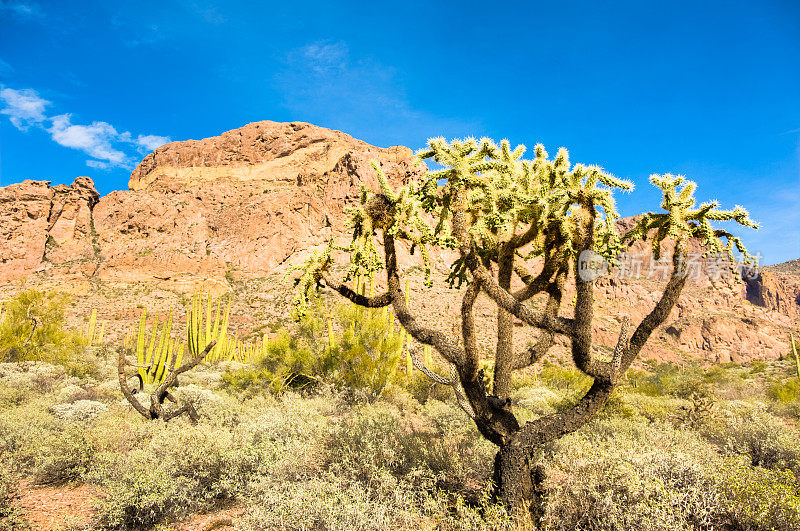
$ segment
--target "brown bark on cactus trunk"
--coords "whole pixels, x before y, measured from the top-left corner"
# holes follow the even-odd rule
[[[525,521],[530,521],[539,527],[544,513],[544,492],[543,483],[545,478],[543,467],[531,463],[531,453],[509,445],[504,445],[495,455],[493,479],[496,490],[496,496],[510,514],[520,520]]]

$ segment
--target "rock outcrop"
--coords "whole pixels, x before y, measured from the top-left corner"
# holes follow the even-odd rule
[[[271,183],[273,190],[307,184],[332,171],[343,163],[345,158],[354,154],[370,154],[385,162],[397,164],[410,162],[411,151],[404,147],[379,149],[343,133],[300,122],[282,123],[262,120],[225,133],[217,137],[168,143],[148,155],[132,173],[128,186],[132,190],[174,189],[223,180],[232,180],[237,182],[262,181]]]
[[[756,305],[775,310],[794,319],[800,319],[800,260],[794,260],[781,264],[762,268],[757,276],[747,281],[746,288],[746,299]]]
[[[90,261],[95,255],[92,224],[92,210],[99,200],[99,196],[90,178],[78,177],[71,186],[59,185],[51,187],[49,182],[27,180],[0,189],[0,280],[13,280],[53,264],[61,264],[69,262]]]
[[[0,280],[8,280],[46,269],[52,275],[88,274],[101,280],[125,283],[145,281],[167,282],[171,288],[187,291],[196,288],[224,291],[230,287],[230,280],[263,277],[297,251],[322,243],[346,230],[344,207],[358,200],[361,185],[377,190],[378,182],[369,162],[376,160],[394,183],[404,182],[422,169],[414,167],[412,150],[404,147],[377,148],[342,133],[303,123],[257,122],[210,139],[169,143],[147,156],[131,175],[130,190],[113,192],[100,200],[90,179],[78,177],[71,187],[30,181],[0,189]]]
[[[230,280],[264,277],[298,251],[322,243],[346,230],[344,206],[358,201],[361,185],[377,190],[378,183],[370,162],[375,159],[394,183],[404,182],[421,169],[413,167],[413,153],[406,147],[377,148],[343,133],[303,123],[264,122],[253,123],[210,139],[169,143],[147,156],[131,175],[130,191],[115,192],[102,199],[93,212],[104,258],[99,274],[100,279],[121,282],[152,280],[168,281],[177,289],[201,288],[228,290]]]

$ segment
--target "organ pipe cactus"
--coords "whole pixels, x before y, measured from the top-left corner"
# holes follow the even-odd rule
[[[196,357],[207,343],[214,341],[216,345],[208,357],[209,363],[227,359],[230,352],[227,336],[231,302],[229,300],[223,316],[221,303],[218,299],[215,306],[211,293],[205,297],[200,294],[195,294],[192,298],[190,309],[187,316],[188,344],[189,352]]]
[[[178,375],[190,370],[202,362],[215,345],[213,340],[191,360],[183,363],[184,344],[172,338],[173,311],[172,310],[161,328],[158,313],[154,320],[152,333],[148,335],[146,325],[146,311],[142,311],[135,339],[132,335],[118,354],[118,375],[120,387],[125,397],[135,410],[146,418],[169,420],[186,413],[192,422],[196,422],[199,417],[193,405],[187,402],[170,411],[165,410],[163,406],[165,399],[177,405],[177,400],[170,392],[170,388],[176,385]],[[131,389],[127,381],[126,368],[129,364],[137,367],[138,388]],[[149,406],[142,404],[135,395],[147,388],[152,388]],[[130,347],[135,342],[136,354],[136,363],[129,361],[125,356]]]
[[[105,327],[105,321],[100,322],[100,328],[97,327],[97,309],[93,309],[90,315],[90,317],[83,335],[83,339],[86,345],[97,345],[101,344],[104,337]]]
[[[324,284],[359,306],[375,308],[391,305],[402,327],[417,342],[433,347],[454,369],[468,405],[479,433],[498,446],[494,475],[498,498],[513,512],[536,519],[542,508],[543,471],[535,463],[540,450],[547,444],[583,426],[606,404],[625,371],[629,368],[655,329],[665,321],[686,283],[688,243],[694,239],[709,253],[732,255],[735,248],[750,262],[751,257],[738,237],[711,224],[727,220],[757,229],[744,207],[721,211],[714,200],[695,206],[695,184],[678,175],[652,175],[649,181],[662,192],[661,212],[644,213],[631,231],[619,235],[613,190],[631,191],[634,185],[597,167],[571,163],[563,147],[552,159],[540,143],[530,160],[522,159],[526,148],[484,139],[446,140],[434,137],[417,157],[435,161],[441,168],[394,190],[378,164],[373,164],[381,191],[362,191],[360,207],[349,210],[353,239],[346,245],[331,240],[324,248],[318,249],[297,270],[295,306],[297,315],[305,312],[311,292]],[[601,359],[594,343],[595,279],[582,274],[585,257],[598,256],[613,266],[624,246],[649,239],[657,256],[663,244],[671,250],[672,271],[660,298],[642,321],[632,325],[628,316],[619,316],[619,337],[610,359]],[[572,407],[521,424],[510,402],[512,373],[539,362],[558,337],[567,340],[576,367],[594,380],[591,386]],[[419,252],[424,271],[423,285],[432,286],[430,247],[456,251],[447,282],[462,291],[460,341],[418,318],[403,291],[396,247],[398,239]],[[487,389],[480,365],[474,306],[481,293],[498,306],[492,389]],[[347,285],[358,276],[386,272],[386,292],[368,296]],[[514,318],[539,331],[537,341],[525,351],[513,351]],[[563,295],[567,281],[573,282],[576,295],[572,316],[561,313]],[[344,251],[349,257],[342,280],[334,278],[336,260]],[[545,298],[545,308],[538,312],[527,301],[538,294]],[[522,287],[511,289],[515,275]]]

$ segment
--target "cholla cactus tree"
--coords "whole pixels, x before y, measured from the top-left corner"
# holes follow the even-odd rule
[[[467,409],[481,433],[500,448],[495,461],[495,479],[500,499],[514,512],[536,516],[542,473],[533,465],[537,448],[583,426],[608,400],[623,373],[628,369],[656,327],[664,321],[675,304],[686,282],[686,253],[689,240],[697,237],[710,252],[731,251],[733,244],[749,259],[744,246],[732,234],[713,228],[709,222],[731,220],[756,228],[743,207],[721,212],[714,201],[695,208],[694,183],[671,175],[652,175],[651,182],[663,191],[662,213],[647,213],[628,234],[617,235],[615,222],[618,218],[612,190],[633,190],[633,184],[610,175],[597,166],[571,165],[565,148],[551,160],[542,145],[536,145],[533,160],[523,160],[524,145],[512,150],[507,140],[497,145],[489,139],[446,142],[436,137],[418,155],[420,159],[432,159],[444,168],[394,191],[377,165],[372,164],[381,184],[381,193],[362,192],[360,208],[352,210],[353,240],[347,247],[331,243],[304,263],[298,283],[297,308],[302,312],[311,290],[323,283],[357,304],[368,307],[391,306],[403,327],[419,344],[430,345],[453,366],[455,375],[468,404]],[[593,346],[594,278],[580,269],[599,255],[613,264],[624,245],[651,236],[656,253],[665,239],[674,245],[671,276],[653,310],[635,327],[623,316],[616,346],[610,359],[601,359]],[[430,285],[429,246],[458,250],[448,283],[464,287],[461,307],[462,329],[461,341],[419,321],[406,301],[397,264],[396,240],[404,240],[420,250],[426,273],[426,285]],[[575,367],[594,379],[591,387],[573,407],[520,425],[509,399],[513,372],[535,364],[552,347],[557,334],[570,342]],[[478,294],[485,293],[497,306],[497,335],[492,393],[485,388],[480,367],[473,308]],[[385,269],[388,291],[368,297],[345,285],[357,275],[369,275]],[[513,318],[539,330],[537,342],[522,352],[513,351]],[[341,282],[330,276],[336,250],[350,253],[349,269]],[[573,315],[560,314],[566,281],[574,282],[576,293]],[[548,297],[544,311],[535,311],[526,301],[540,293]],[[523,288],[512,290],[512,276],[521,278]]]

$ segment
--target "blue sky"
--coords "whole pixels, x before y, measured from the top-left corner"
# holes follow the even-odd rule
[[[699,183],[698,199],[719,199],[725,207],[743,204],[764,227],[759,231],[739,231],[751,249],[772,264],[800,256],[800,1],[653,2],[644,1],[474,2],[302,2],[59,2],[0,0],[0,185],[31,178],[69,184],[78,174],[93,177],[101,194],[126,187],[130,172],[146,153],[164,141],[209,137],[256,120],[305,121],[344,131],[378,146],[402,144],[417,150],[428,137],[488,136],[530,146],[542,141],[551,153],[565,145],[575,162],[593,163],[637,183],[637,190],[618,199],[624,216],[658,208],[660,197],[646,179],[652,173],[682,173]]]

